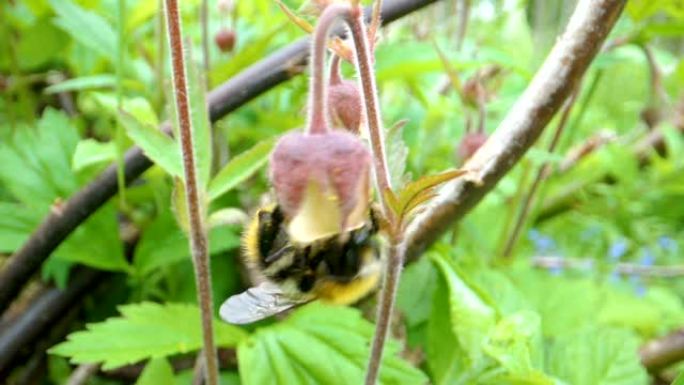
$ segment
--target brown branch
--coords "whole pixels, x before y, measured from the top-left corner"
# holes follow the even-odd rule
[[[69,235],[75,229],[117,192],[116,167],[110,166],[94,180],[76,193],[66,202],[59,213],[52,213],[48,215],[19,250],[0,268],[0,312],[4,311],[28,280],[40,267],[45,260]],[[302,71],[306,64],[309,46],[309,38],[302,38],[250,66],[212,91],[208,96],[208,105],[211,121],[214,122],[265,92],[288,80]],[[432,3],[437,0],[397,0],[383,4],[382,21],[386,24]],[[133,181],[152,165],[137,146],[129,151],[124,157],[124,171],[126,183]],[[170,127],[166,122],[161,128],[169,133]]]
[[[663,337],[650,341],[641,347],[639,353],[641,358],[641,362],[648,371],[652,373],[656,373],[661,370],[677,362],[684,360],[684,328],[673,332]]]
[[[103,273],[90,269],[83,268],[72,271],[73,279],[66,290],[55,288],[49,289],[34,300],[26,310],[4,325],[0,334],[0,383],[6,371],[13,364],[21,350],[28,346],[32,346],[38,339],[44,331],[58,323],[58,319],[64,316],[70,308],[73,308],[83,295],[93,289],[102,279]]]
[[[482,199],[519,160],[532,145],[564,101],[576,87],[624,8],[626,0],[580,0],[563,35],[559,38],[551,52],[524,93],[489,139],[463,167],[478,173],[476,178],[463,178],[449,183],[442,188],[434,201],[414,221],[408,229],[409,259],[416,259],[423,250],[431,244],[453,223],[459,220]]]
[[[620,275],[634,275],[653,278],[672,279],[684,276],[684,265],[658,266],[649,266],[632,263],[619,263],[612,267],[613,271]],[[555,269],[559,268],[586,271],[596,268],[596,260],[589,258],[583,258],[581,259],[556,256],[536,256],[531,259],[532,266],[544,269]]]

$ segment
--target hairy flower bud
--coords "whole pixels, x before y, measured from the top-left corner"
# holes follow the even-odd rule
[[[341,80],[337,82],[331,83],[328,89],[329,94],[328,99],[329,109],[332,121],[334,126],[340,126],[344,127],[349,131],[357,135],[359,135],[362,116],[362,103],[359,89],[356,83],[350,80]]]
[[[282,137],[274,149],[270,160],[270,177],[279,204],[288,222],[288,234],[294,242],[308,242],[362,226],[366,219],[369,202],[369,173],[371,161],[371,155],[361,140],[352,134],[342,131],[336,131],[323,134],[290,133]]]

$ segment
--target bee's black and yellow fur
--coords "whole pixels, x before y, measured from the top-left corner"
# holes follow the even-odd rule
[[[350,304],[356,302],[374,289],[378,283],[381,272],[381,261],[378,240],[375,236],[379,230],[378,214],[374,207],[369,210],[368,220],[363,226],[345,233],[338,234],[307,244],[295,244],[289,239],[282,212],[277,205],[271,205],[257,211],[243,235],[243,246],[248,265],[259,272],[268,280],[280,287],[284,294],[296,300],[308,300],[317,299],[336,304]]]

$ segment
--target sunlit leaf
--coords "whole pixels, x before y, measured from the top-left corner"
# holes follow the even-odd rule
[[[316,302],[296,310],[288,319],[276,325],[257,330],[255,334],[242,341],[238,347],[238,362],[243,385],[300,384],[354,384],[363,383],[373,326],[362,318],[358,310],[345,307],[329,307]],[[423,373],[397,357],[398,347],[395,342],[391,341],[386,347],[380,374],[379,384],[423,384],[428,380]]]
[[[172,384],[175,380],[173,368],[165,358],[153,358],[145,366],[145,368],[136,382],[135,385],[149,385]]]
[[[122,111],[119,117],[120,121],[125,128],[128,135],[143,151],[150,159],[171,175],[178,178],[183,178],[184,176],[181,159],[177,144],[171,137],[160,131],[157,127],[142,123],[125,111]]]
[[[241,183],[252,175],[262,167],[267,161],[271,150],[275,142],[275,138],[261,141],[250,149],[234,157],[210,182],[208,192],[209,199],[213,200]]]
[[[68,336],[67,340],[50,349],[50,353],[67,357],[74,363],[101,363],[104,370],[135,363],[148,358],[159,358],[177,354],[192,352],[201,348],[202,344],[199,309],[194,305],[171,304],[158,304],[146,302],[137,304],[125,305],[120,307],[121,316],[107,319],[103,322],[87,325],[86,330],[73,333]],[[246,337],[246,333],[237,327],[216,321],[214,325],[216,344],[222,347],[234,347]]]

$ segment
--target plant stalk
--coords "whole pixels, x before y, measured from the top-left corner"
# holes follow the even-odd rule
[[[378,379],[385,343],[389,334],[392,316],[404,261],[406,246],[403,240],[394,238],[391,242],[388,259],[388,263],[377,307],[376,326],[366,373],[365,385],[375,385]]]
[[[181,21],[178,6],[178,0],[165,0],[167,26],[172,62],[174,92],[179,126],[179,133],[183,162],[187,210],[188,208],[190,247],[193,258],[198,297],[200,305],[203,337],[203,346],[205,377],[207,385],[218,385],[218,363],[213,332],[213,309],[207,232],[204,224],[203,211],[200,200],[200,194],[195,159],[188,95],[185,60],[182,39]]]
[[[376,88],[375,78],[373,72],[371,55],[363,18],[363,11],[361,7],[354,7],[344,17],[349,25],[356,50],[356,64],[363,96],[370,139],[374,165],[376,186],[383,208],[384,214],[389,218],[391,212],[384,197],[384,192],[392,189],[387,163],[383,128]]]

